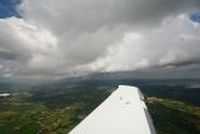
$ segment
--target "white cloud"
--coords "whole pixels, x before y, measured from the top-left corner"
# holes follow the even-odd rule
[[[3,55],[11,53],[16,57],[12,60],[2,59],[1,62],[2,66],[4,66],[4,70],[9,70],[9,72],[9,73],[15,73],[27,71],[33,69],[38,66],[42,66],[42,64],[45,64],[44,61],[48,61],[48,58],[52,57],[58,53],[57,42],[57,38],[52,35],[48,30],[39,28],[33,25],[27,23],[27,22],[22,19],[21,19],[13,17],[12,18],[4,19],[0,20],[0,33],[1,31],[0,40],[1,45],[0,49],[0,53],[6,53]],[[39,60],[36,61],[38,55],[39,55],[44,58],[39,62]],[[7,72],[8,72],[8,71],[2,71],[2,73]],[[28,65],[31,64],[31,66]],[[45,65],[48,66],[50,65]]]
[[[74,1],[68,0],[25,0],[19,7],[22,12],[23,18],[14,18],[0,19],[0,55],[4,58],[0,58],[0,72],[1,76],[12,77],[32,77],[41,78],[58,77],[80,75],[99,72],[108,72],[146,69],[154,67],[177,66],[187,65],[199,63],[199,37],[200,31],[199,24],[191,22],[188,18],[187,13],[200,7],[200,2],[193,0],[190,1],[186,0],[167,0],[148,0],[126,0],[122,1],[118,0],[78,0]]]
[[[169,66],[173,66],[175,67],[181,65],[194,64],[199,63],[200,59],[199,60],[200,54],[199,52],[200,48],[200,44],[199,46],[200,38],[197,36],[200,35],[200,25],[196,25],[194,26],[193,22],[189,20],[187,15],[183,14],[176,17],[172,17],[166,18],[162,21],[161,25],[155,28],[142,30],[138,32],[133,31],[125,34],[123,40],[109,47],[107,52],[104,57],[99,58],[99,59],[90,65],[93,70],[103,71],[107,72],[114,71],[128,71],[142,69],[147,68]]]

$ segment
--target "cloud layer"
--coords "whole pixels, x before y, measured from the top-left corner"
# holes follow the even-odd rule
[[[103,69],[105,71],[122,71],[120,70],[128,71],[154,67],[174,67],[193,64],[199,64],[200,52],[199,54],[200,47],[199,43],[200,39],[198,35],[200,34],[200,27],[198,23],[193,23],[186,15],[182,14],[175,17],[165,18],[162,22],[159,27],[151,29],[146,30],[141,30],[136,32],[134,31],[126,33],[121,41],[109,47],[106,56],[96,61],[92,66],[97,65],[94,67]]]
[[[130,71],[154,68],[180,68],[183,66],[198,66],[200,61],[199,54],[200,47],[199,43],[200,27],[198,22],[194,22],[190,20],[189,13],[197,10],[200,6],[199,0],[167,0],[126,0],[122,1],[118,0],[77,0],[73,1],[69,0],[24,0],[18,8],[22,18],[13,17],[4,19],[0,19],[0,75],[4,77],[37,78],[57,78],[71,76],[76,76],[93,73],[103,72]]]

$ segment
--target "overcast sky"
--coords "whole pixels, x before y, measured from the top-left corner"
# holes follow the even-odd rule
[[[86,75],[96,73],[132,71],[130,72],[146,72],[153,69],[156,75],[163,74],[162,70],[174,73],[168,73],[168,77],[183,74],[181,77],[200,77],[200,31],[200,0],[21,0],[3,0],[0,3],[0,77],[11,78],[57,78]]]

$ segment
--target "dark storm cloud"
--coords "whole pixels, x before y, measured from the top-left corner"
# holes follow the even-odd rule
[[[3,60],[16,60],[17,59],[16,55],[13,54],[8,52],[0,51],[0,61]]]
[[[75,32],[75,34],[79,34],[79,32],[86,32],[84,31],[90,32],[98,30],[101,27],[108,26],[112,28],[120,24],[135,24],[135,23],[144,25],[149,25],[154,23],[158,23],[160,21],[165,17],[169,15],[175,15],[180,13],[189,11],[199,9],[200,3],[198,0],[122,0],[124,1],[116,0],[77,0],[73,1],[69,0],[61,0],[57,1],[51,0],[35,0],[33,1],[29,0],[25,0],[21,10],[24,10],[24,17],[34,22],[39,23],[45,27],[51,28],[54,32],[62,34],[71,32]]]

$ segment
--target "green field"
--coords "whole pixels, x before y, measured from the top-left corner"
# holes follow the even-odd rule
[[[191,106],[180,101],[171,100],[167,99],[163,99],[154,97],[151,97],[147,99],[147,103],[151,116],[153,117],[155,126],[158,133],[163,134],[198,134],[200,131],[200,107]]]
[[[80,84],[76,83],[71,85],[67,84],[52,84],[48,85],[16,87],[8,88],[2,92],[9,92],[11,96],[4,98],[0,98],[0,133],[5,134],[66,134],[91,112],[95,108],[117,87],[115,83],[95,82],[88,83],[88,81]],[[140,87],[142,91],[147,97],[146,103],[154,122],[154,124],[158,134],[200,134],[200,101],[199,97],[200,89],[196,88],[190,88],[185,86],[185,82],[179,82],[173,85],[164,84],[160,81],[156,83],[150,81],[151,85],[149,82],[132,83],[132,85],[136,85]],[[125,83],[131,85],[130,81],[125,81]]]

